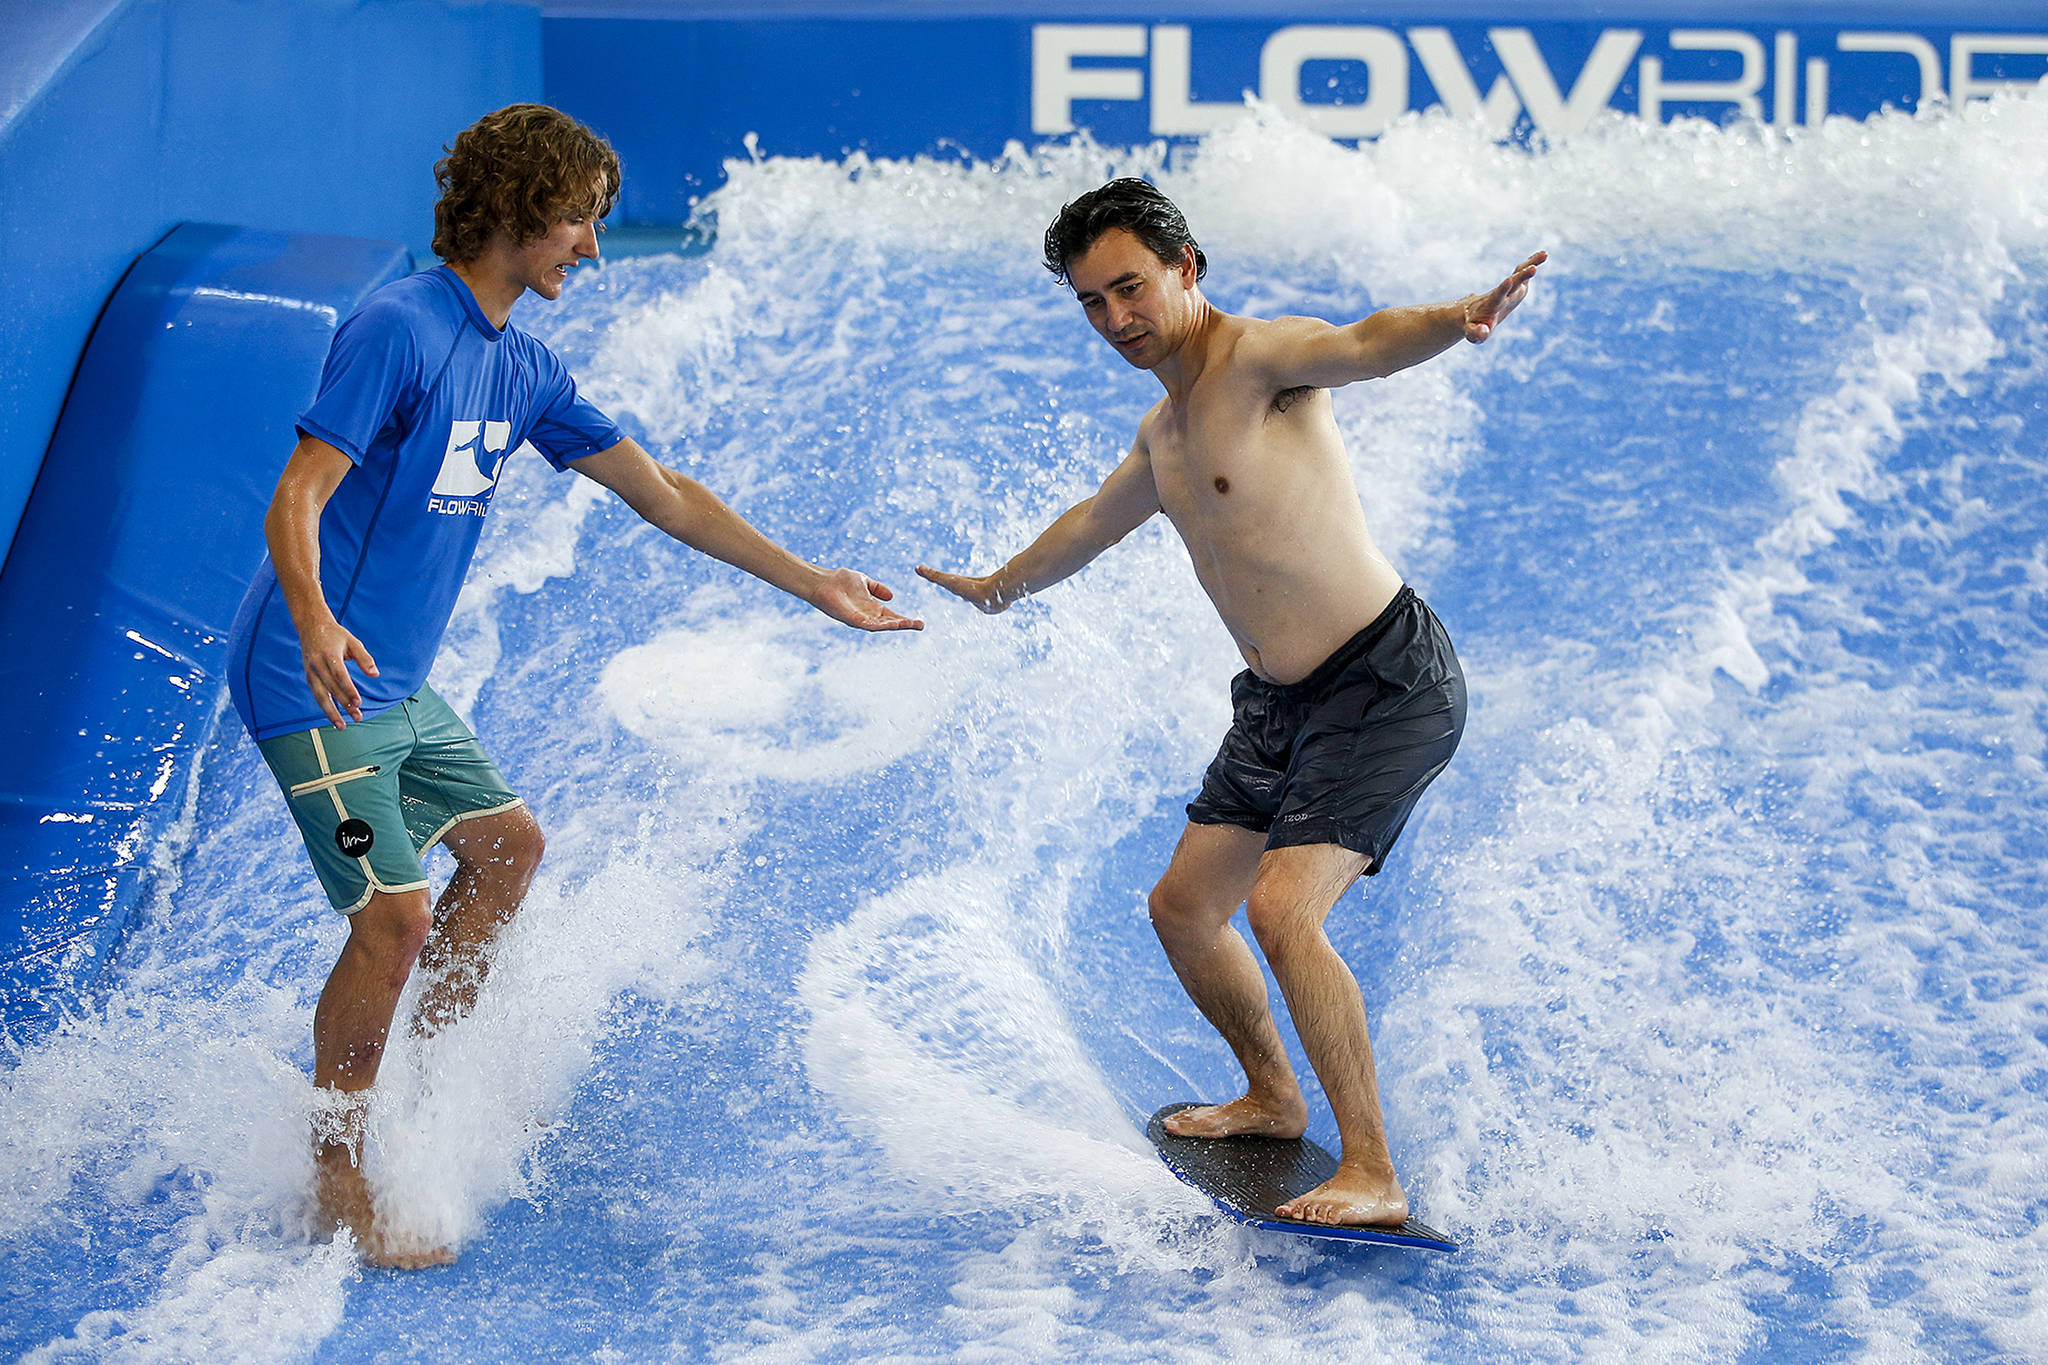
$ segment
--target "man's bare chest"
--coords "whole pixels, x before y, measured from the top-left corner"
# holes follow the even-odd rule
[[[1303,404],[1328,400],[1319,390],[1304,388],[1273,395],[1224,396],[1207,402],[1192,401],[1178,409],[1164,408],[1156,415],[1150,438],[1152,465],[1162,507],[1175,522],[1230,520],[1256,513],[1278,488],[1292,481],[1291,466],[1315,444],[1313,415]]]

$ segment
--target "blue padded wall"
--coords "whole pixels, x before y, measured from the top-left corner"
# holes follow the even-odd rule
[[[540,9],[533,0],[0,0],[0,556],[34,482],[88,334],[116,283],[141,253],[181,221],[211,221],[287,231],[335,233],[397,241],[423,251],[432,235],[433,162],[456,132],[493,107],[541,95]]]
[[[189,224],[172,231],[129,270],[94,330],[0,580],[0,709],[17,737],[0,748],[0,1017],[17,1023],[43,1017],[93,977],[146,888],[153,851],[175,820],[224,696],[225,638],[239,600],[263,553],[262,520],[336,326],[371,289],[410,271],[406,247],[363,239]]]

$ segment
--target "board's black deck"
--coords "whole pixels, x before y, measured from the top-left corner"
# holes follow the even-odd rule
[[[1338,1160],[1312,1141],[1253,1136],[1222,1138],[1183,1138],[1164,1129],[1165,1117],[1194,1105],[1184,1102],[1165,1106],[1152,1116],[1146,1132],[1164,1161],[1179,1178],[1210,1196],[1226,1214],[1239,1222],[1263,1229],[1339,1240],[1422,1247],[1447,1252],[1457,1250],[1455,1242],[1412,1217],[1399,1228],[1340,1227],[1281,1218],[1274,1212],[1279,1206],[1327,1181],[1337,1170]]]

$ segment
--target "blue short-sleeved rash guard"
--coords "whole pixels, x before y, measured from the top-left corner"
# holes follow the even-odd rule
[[[410,697],[423,685],[469,567],[503,462],[527,440],[557,469],[617,444],[623,433],[605,414],[580,397],[568,370],[546,345],[513,325],[500,330],[487,320],[464,281],[444,265],[389,284],[373,293],[338,329],[325,364],[317,399],[298,419],[298,429],[341,450],[355,463],[324,508],[320,528],[320,572],[325,599],[341,624],[364,643],[379,667],[378,677],[356,676],[365,719]],[[230,691],[241,720],[257,740],[328,725],[305,680],[299,639],[267,555],[239,608],[231,636]]]

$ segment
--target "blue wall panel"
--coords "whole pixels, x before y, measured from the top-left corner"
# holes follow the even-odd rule
[[[239,600],[263,553],[262,518],[294,439],[294,416],[311,401],[333,329],[371,288],[408,272],[412,258],[401,245],[363,240],[188,224],[172,232],[127,274],[94,331],[0,585],[0,708],[15,736],[0,749],[0,1017],[25,1020],[52,985],[62,1000],[103,960],[145,887],[152,853],[183,803],[195,754],[210,735],[224,688],[225,638]]]
[[[0,554],[4,552],[43,457],[87,335],[114,286],[136,257],[179,222],[197,220],[374,237],[424,248],[431,235],[432,165],[446,141],[481,112],[540,94],[540,16],[531,0],[291,0],[51,0],[35,5],[0,4],[0,233]]]
[[[550,20],[544,25],[547,100],[591,123],[619,149],[627,173],[616,215],[627,223],[674,224],[688,221],[694,199],[718,185],[723,159],[746,156],[745,135],[755,133],[765,154],[837,156],[856,147],[882,156],[908,156],[952,145],[990,156],[1027,120],[1028,48],[1017,41],[1029,26],[1018,20],[923,21],[885,18],[766,21]]]
[[[1787,129],[1941,99],[1962,102],[2048,74],[2048,4],[2042,0],[1770,5],[1751,0],[1501,3],[1444,0],[1363,7],[1187,0],[1143,12],[1052,1],[1004,14],[979,5],[950,10],[902,3],[792,17],[789,3],[743,18],[732,5],[657,3],[551,15],[544,24],[547,98],[606,132],[628,163],[622,221],[645,224],[685,222],[695,198],[718,186],[724,160],[746,156],[749,133],[763,154],[836,157],[851,149],[889,158],[960,150],[981,158],[1082,130],[1109,147],[1189,139],[1241,114],[1248,91],[1334,137],[1369,137],[1406,112],[1440,107],[1486,120],[1500,138],[1568,135],[1608,108],[1652,119],[1745,117]]]

